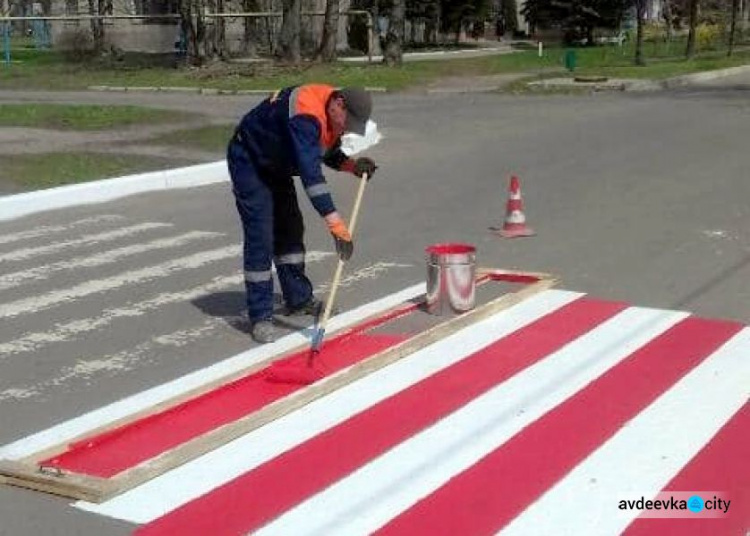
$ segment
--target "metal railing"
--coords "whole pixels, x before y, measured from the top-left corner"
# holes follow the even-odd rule
[[[172,20],[179,21],[182,17],[178,14],[148,15],[111,14],[95,15],[89,14],[85,15],[46,15],[24,16],[7,16],[0,15],[0,25],[2,29],[5,64],[11,64],[11,45],[10,41],[11,23],[25,21],[31,22],[36,21],[84,21],[99,20],[103,21],[112,20]],[[244,12],[232,13],[223,12],[221,13],[205,13],[199,16],[208,19],[259,18],[283,18],[283,12]],[[368,62],[372,62],[373,50],[373,21],[372,14],[365,10],[349,10],[347,11],[339,12],[339,16],[362,16],[366,17],[367,37],[367,52]],[[325,16],[325,12],[309,11],[303,11],[300,15],[311,17]],[[198,14],[192,17],[197,18]]]

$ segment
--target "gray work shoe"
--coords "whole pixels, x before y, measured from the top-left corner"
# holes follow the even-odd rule
[[[308,301],[296,307],[291,307],[287,306],[285,313],[285,316],[301,316],[305,315],[314,316],[319,316],[325,306],[322,301],[313,296]]]
[[[253,323],[251,330],[251,335],[254,340],[261,344],[273,343],[276,340],[277,336],[276,330],[271,320],[261,320]]]

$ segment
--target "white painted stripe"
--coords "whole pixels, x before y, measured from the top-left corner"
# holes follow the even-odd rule
[[[663,394],[508,525],[500,534],[507,536],[527,536],[543,534],[568,535],[595,534],[600,536],[619,535],[640,512],[617,509],[619,500],[642,496],[653,497],[661,490],[748,400],[750,393],[750,328],[745,328]]]
[[[15,233],[11,233],[0,236],[0,244],[6,244],[18,241],[49,236],[56,233],[64,232],[79,226],[94,225],[106,222],[113,222],[123,220],[124,216],[114,215],[102,215],[98,216],[77,220],[65,225],[45,226],[37,227],[33,229]]]
[[[0,220],[8,220],[31,214],[53,209],[107,201],[142,192],[179,188],[185,188],[227,181],[228,177],[227,164],[225,160],[175,169],[146,173],[39,190],[0,198]]]
[[[219,290],[240,285],[243,280],[241,275],[215,277],[210,282],[191,288],[176,292],[169,292],[161,293],[147,300],[126,304],[120,307],[105,309],[97,316],[78,319],[61,324],[57,324],[48,331],[35,332],[27,333],[20,337],[5,343],[0,343],[0,356],[5,358],[25,352],[34,352],[54,343],[72,340],[79,336],[108,326],[118,319],[137,317],[173,303],[187,302]]]
[[[147,300],[126,304],[120,307],[106,309],[96,316],[74,320],[61,324],[57,324],[51,329],[47,331],[27,333],[16,339],[0,344],[0,356],[5,357],[21,353],[37,351],[49,344],[71,340],[83,334],[108,326],[118,319],[137,317],[152,311],[157,310],[166,305],[191,301],[218,290],[237,286],[243,283],[243,276],[238,274],[229,276],[219,276],[204,284],[183,291],[161,293]],[[312,251],[307,254],[309,263],[317,262],[334,254],[328,252]],[[360,272],[356,272],[341,280],[342,288],[349,285],[350,278],[355,276]]]
[[[579,298],[582,294],[550,289],[496,315],[466,328],[395,363],[342,388],[209,453],[108,501],[98,505],[81,502],[76,504],[79,508],[105,515],[138,523],[148,522],[250,470],[417,382],[457,362],[494,341]]]
[[[32,384],[19,385],[0,391],[0,402],[7,400],[24,400],[49,395],[51,390],[71,387],[76,382],[90,382],[103,375],[113,376],[137,369],[146,363],[155,361],[160,358],[168,347],[182,347],[205,338],[212,332],[225,326],[229,322],[242,320],[242,318],[211,317],[197,326],[151,337],[132,348],[113,353],[92,358],[78,358],[75,364],[64,368],[51,377],[43,379],[37,374]]]
[[[43,379],[37,373],[33,384],[23,386],[19,385],[0,391],[0,402],[7,399],[22,400],[48,395],[50,389],[67,387],[76,381],[93,379],[97,374],[117,374],[133,370],[147,362],[157,361],[166,347],[183,347],[197,341],[202,340],[230,324],[239,331],[247,328],[247,315],[232,317],[217,317],[209,318],[199,325],[152,337],[134,348],[95,358],[81,358],[72,366],[64,368],[56,376]],[[237,282],[241,282],[238,276]]]
[[[0,254],[0,262],[23,260],[37,256],[49,254],[61,251],[73,247],[94,245],[134,235],[135,234],[154,229],[168,227],[172,224],[152,222],[147,222],[131,226],[125,227],[100,233],[88,235],[73,240],[63,241],[59,241],[43,246],[24,248],[6,253]]]
[[[106,278],[95,280],[90,280],[70,288],[53,291],[43,295],[26,298],[4,304],[0,310],[0,318],[9,318],[48,309],[57,305],[92,295],[159,278],[166,277],[178,272],[198,268],[215,261],[238,256],[240,252],[238,247],[233,245],[197,253],[152,266],[125,272]]]
[[[62,271],[76,270],[109,264],[127,257],[161,249],[176,248],[197,240],[222,236],[222,233],[198,231],[193,231],[180,235],[122,247],[103,252],[98,254],[81,256],[68,260],[39,266],[21,271],[0,275],[0,290],[11,288],[15,287],[27,281],[39,281],[47,278],[54,273]]]
[[[278,339],[275,343],[254,348],[169,382],[113,403],[14,442],[0,448],[0,459],[18,459],[58,444],[71,440],[96,428],[147,409],[155,405],[242,370],[254,364],[309,343],[309,338],[299,332]],[[371,316],[379,314],[423,294],[425,289],[424,283],[420,283],[332,318],[329,323],[330,333],[355,324]]]
[[[255,534],[264,535],[281,534],[369,534],[461,472],[467,469],[507,441],[523,429],[603,374],[613,366],[687,315],[682,313],[636,308],[630,308],[493,388],[421,433],[414,436],[325,490],[294,508]]]

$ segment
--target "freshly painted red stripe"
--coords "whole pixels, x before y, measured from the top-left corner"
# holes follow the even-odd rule
[[[304,387],[300,385],[270,382],[265,379],[267,372],[263,370],[230,383],[162,412],[141,419],[109,432],[72,445],[68,451],[43,463],[79,473],[104,477],[110,477],[192,439],[253,412]],[[396,344],[405,340],[407,336],[385,335],[367,335],[359,333],[327,342],[316,357],[319,368],[329,375]],[[281,360],[282,366],[305,368],[308,355],[307,350]]]
[[[722,492],[731,503],[725,516],[713,519],[637,519],[625,531],[625,536],[693,536],[706,535],[710,536],[731,535],[744,536],[750,528],[750,432],[750,404],[746,403],[719,431],[712,439],[678,474],[663,490],[685,492],[707,490]]]
[[[465,535],[493,534],[510,521],[655,399],[739,330],[742,326],[732,323],[688,318],[651,341],[563,403],[526,428],[506,443],[381,528],[379,535]]]
[[[391,397],[232,481],[146,525],[135,533],[141,536],[170,535],[179,534],[183,536],[209,534],[216,536],[247,533],[265,524],[295,505],[340,479],[394,446],[436,422],[494,386],[534,363],[556,349],[586,332],[624,308],[623,304],[597,301],[582,298],[544,317],[482,350]]]

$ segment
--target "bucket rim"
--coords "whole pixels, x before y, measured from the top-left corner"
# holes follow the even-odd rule
[[[432,255],[446,255],[465,254],[476,253],[476,247],[470,244],[457,242],[448,242],[442,243],[433,244],[425,248],[425,253]]]

